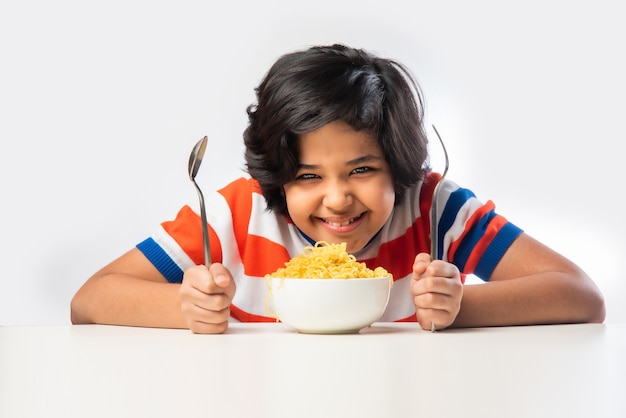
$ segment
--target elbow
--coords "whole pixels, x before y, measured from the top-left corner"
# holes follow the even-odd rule
[[[587,318],[586,322],[591,323],[603,323],[606,318],[606,311],[605,304],[603,296],[600,291],[596,289],[596,290],[591,297],[590,295],[587,310]]]
[[[602,293],[595,283],[587,276],[585,275],[584,285],[582,287],[582,297],[579,303],[579,310],[581,317],[579,322],[590,323],[604,323],[606,316],[606,312],[605,301]]]
[[[86,307],[88,306],[84,301],[81,291],[79,290],[73,298],[70,303],[70,320],[73,325],[84,324],[89,324],[94,322],[89,319]]]

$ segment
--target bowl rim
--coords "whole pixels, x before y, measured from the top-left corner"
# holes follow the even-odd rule
[[[287,277],[269,277],[268,279],[273,281],[278,280],[300,281],[304,281],[313,282],[311,281],[320,282],[325,282],[350,281],[361,281],[384,280],[389,280],[393,277],[390,275],[385,276],[381,276],[368,278],[366,277],[360,277],[338,278],[309,278]]]

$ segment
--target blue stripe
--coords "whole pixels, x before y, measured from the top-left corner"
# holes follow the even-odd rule
[[[140,243],[136,246],[170,283],[182,283],[183,273],[182,269],[170,258],[160,245],[155,242],[152,238],[148,238]]]
[[[310,245],[314,246],[316,242],[316,241],[303,232],[301,229],[296,226],[296,228],[301,235],[310,243]]]
[[[475,270],[475,275],[484,279],[488,281],[496,266],[506,251],[517,237],[522,233],[521,229],[515,225],[509,222],[500,230],[486,249],[478,263]]]
[[[485,214],[482,218],[477,221],[465,235],[460,243],[454,256],[454,262],[461,271],[464,271],[467,262],[474,248],[484,235],[484,233],[489,224],[496,215],[495,211],[491,210]]]
[[[474,193],[468,189],[460,188],[451,193],[447,201],[438,224],[438,243],[437,254],[443,254],[444,238],[445,233],[451,228],[455,221],[457,215],[462,206],[470,199],[475,197]]]
[[[306,234],[300,229],[296,226],[297,229],[300,234],[309,242],[311,246],[315,246],[316,242],[314,239],[310,237]],[[382,230],[382,228],[371,238],[363,248],[366,248],[379,234]]]

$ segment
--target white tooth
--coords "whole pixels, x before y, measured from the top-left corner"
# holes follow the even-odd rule
[[[331,221],[327,221],[331,226],[336,227],[341,227],[349,225],[352,222],[357,218],[353,218],[343,223],[339,223]]]

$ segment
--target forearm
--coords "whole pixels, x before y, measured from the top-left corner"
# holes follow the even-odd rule
[[[452,327],[471,327],[566,323],[603,322],[605,313],[602,296],[596,287],[582,272],[578,274],[555,272],[547,272],[525,277],[465,286],[460,311]]]
[[[71,303],[71,319],[74,324],[96,323],[135,326],[173,328],[187,328],[186,324],[180,308],[179,285],[145,280],[129,275],[111,273],[91,278],[77,293]]]

